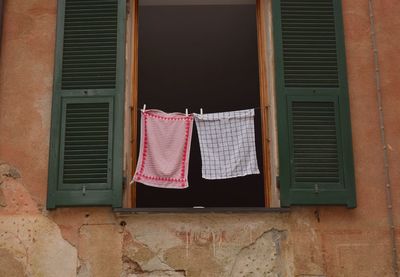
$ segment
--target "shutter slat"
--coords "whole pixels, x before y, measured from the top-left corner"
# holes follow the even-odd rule
[[[79,2],[71,0],[67,0],[65,6],[62,73],[62,79],[61,83],[62,89],[85,89],[116,88],[117,43],[118,0],[107,0],[92,1],[84,0]],[[78,69],[82,67],[87,69],[83,70]]]
[[[75,179],[68,178],[64,179],[69,183],[67,184],[83,184],[81,183],[90,184],[95,184],[107,182],[105,178],[100,178],[94,179],[96,178],[79,179]]]
[[[291,101],[289,109],[289,125],[292,126],[291,130],[293,139],[291,143],[293,148],[291,152],[293,171],[293,181],[297,184],[314,184],[331,186],[336,184],[339,185],[341,181],[339,139],[337,131],[337,107],[335,107],[335,102],[309,101]]]
[[[339,82],[337,58],[334,8],[332,0],[323,0],[312,2],[280,0],[281,17],[282,39],[282,45],[285,51],[283,58],[284,68],[284,78],[286,87],[315,87],[332,88],[339,87]],[[310,71],[297,71],[299,65],[303,68],[308,68]],[[312,53],[307,55],[303,54],[305,52]]]
[[[280,181],[282,206],[320,204],[337,204],[355,207],[354,172],[352,156],[351,137],[345,63],[344,59],[343,30],[340,0],[275,0],[271,2],[273,7],[274,41],[276,57],[276,87]]]
[[[109,118],[109,103],[89,103],[75,104],[66,104],[66,119],[64,156],[63,183],[67,184],[74,183],[107,183],[108,173],[108,157],[110,156],[108,145],[110,131]],[[81,170],[81,173],[71,169],[68,165],[73,165]],[[74,127],[68,127],[72,119]],[[89,148],[86,144],[95,145]],[[94,144],[99,141],[103,142],[100,144]],[[103,165],[101,168],[97,165]],[[92,125],[96,122],[96,126]],[[73,144],[70,142],[76,142]],[[80,143],[85,142],[85,144]]]
[[[337,125],[335,104],[332,102],[317,102],[293,101],[289,109],[290,124],[292,127],[293,140],[292,144],[293,146],[292,155],[293,159],[294,181],[298,183],[307,182],[315,182],[319,184],[330,183],[337,183],[340,181],[338,140],[336,127]],[[306,118],[314,122],[324,122],[324,125],[304,124]],[[319,167],[315,167],[316,164],[324,164],[326,170],[321,170]],[[304,152],[304,143],[308,144],[307,150]],[[309,170],[305,173],[304,168]],[[313,146],[318,144],[318,148]]]

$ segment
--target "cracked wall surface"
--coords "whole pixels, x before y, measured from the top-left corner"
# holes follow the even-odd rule
[[[0,189],[3,203],[0,207],[0,276],[61,276],[75,276],[77,265],[77,249],[62,237],[59,226],[39,210],[39,207],[31,197],[28,191],[20,181],[21,176],[16,168],[4,162],[0,162]]]
[[[56,0],[5,0],[3,31],[0,59],[0,276],[87,276],[156,277],[173,276],[207,277],[222,276],[328,277],[394,277],[387,217],[383,164],[375,86],[375,73],[367,0],[343,0],[343,9],[356,182],[358,208],[351,210],[341,207],[292,207],[289,213],[203,214],[115,214],[109,207],[59,208],[53,211],[45,211],[53,75],[56,13]],[[400,126],[398,122],[400,115],[398,89],[400,85],[398,75],[400,35],[400,6],[397,0],[374,1],[382,91],[390,175],[393,191],[396,237],[399,242],[400,202]]]
[[[124,237],[124,248],[125,266],[131,270],[132,274],[139,276],[161,271],[188,276],[279,276],[287,276],[288,267],[280,259],[285,256],[281,252],[288,252],[285,230],[289,228],[284,222],[285,216],[270,215],[266,216],[240,215],[233,216],[229,215],[192,215],[143,215],[124,218],[126,222]]]

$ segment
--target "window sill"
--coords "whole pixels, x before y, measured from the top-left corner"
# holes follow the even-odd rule
[[[158,213],[285,213],[290,212],[290,208],[275,208],[253,207],[211,207],[209,208],[117,208],[113,209],[114,212],[122,215],[129,214],[140,214],[149,213],[153,214]]]

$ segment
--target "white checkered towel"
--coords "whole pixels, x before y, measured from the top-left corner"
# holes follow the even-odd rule
[[[236,111],[205,114],[194,114],[200,145],[202,164],[202,177],[205,179],[224,179],[260,173],[258,168],[255,143],[254,118],[254,109]]]

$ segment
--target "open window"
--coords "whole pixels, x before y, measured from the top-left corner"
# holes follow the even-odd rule
[[[122,208],[124,183],[126,206],[139,207],[271,207],[297,205],[339,205],[356,206],[354,173],[351,140],[350,109],[347,84],[343,26],[340,0],[317,0],[309,1],[287,0],[141,0],[130,0],[129,18],[132,26],[126,30],[127,2],[118,0],[58,0],[57,31],[50,145],[47,207],[104,205]],[[138,145],[138,111],[143,104],[169,112],[189,110],[197,113],[201,107],[207,113],[252,108],[256,108],[256,136],[259,168],[262,174],[222,181],[207,181],[200,178],[200,156],[195,133],[193,141],[190,165],[190,189],[179,192],[155,189],[141,185],[129,186],[129,172],[134,171]]]
[[[295,0],[219,1],[174,1],[140,0],[138,9],[139,79],[137,105],[148,104],[163,107],[168,111],[181,110],[188,107],[195,111],[202,107],[211,112],[257,107],[256,124],[258,159],[263,176],[250,176],[237,181],[232,179],[220,182],[201,180],[196,170],[200,171],[198,147],[194,143],[191,161],[191,188],[180,196],[175,192],[170,193],[139,185],[134,192],[135,205],[139,207],[180,206],[222,206],[261,207],[322,204],[355,206],[355,188],[345,56],[343,27],[340,0],[317,0],[310,2],[300,2]]]
[[[156,108],[168,112],[185,111],[186,107],[191,112],[199,112],[201,107],[206,113],[230,111],[255,108],[255,132],[258,164],[261,174],[220,180],[206,180],[201,177],[201,159],[196,127],[194,127],[189,166],[189,188],[182,190],[164,189],[135,184],[135,207],[265,207],[267,203],[266,191],[269,186],[265,173],[263,143],[266,136],[262,121],[264,110],[260,99],[259,58],[259,48],[257,34],[257,4],[255,0],[227,0],[193,1],[167,0],[160,1],[150,0],[139,0],[137,14],[138,46],[137,95],[135,104],[138,110],[145,104],[150,108]],[[134,136],[139,137],[140,125]],[[133,147],[138,149],[138,140]]]

